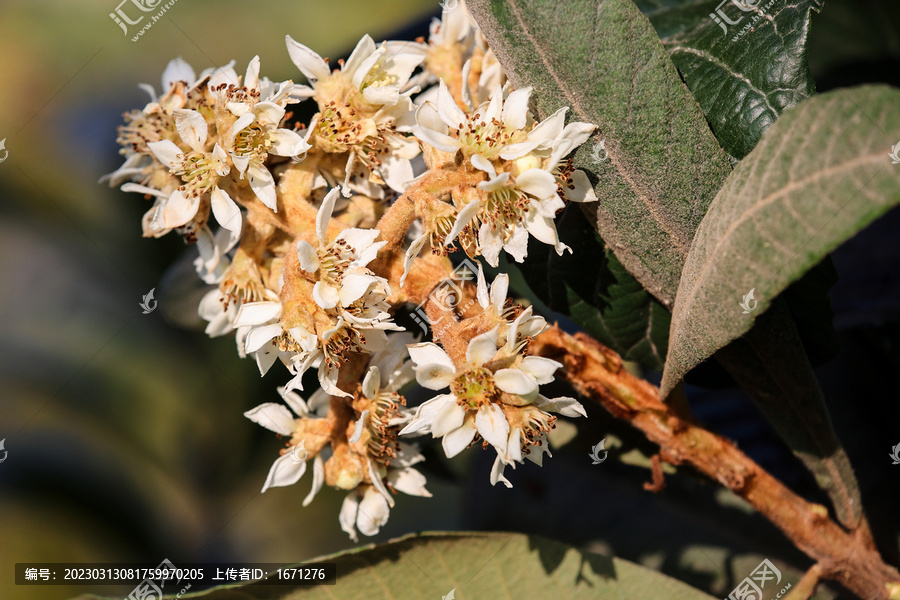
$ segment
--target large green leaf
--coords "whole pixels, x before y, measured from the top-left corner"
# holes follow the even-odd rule
[[[699,229],[684,269],[673,316],[669,354],[661,388],[665,394],[695,365],[750,329],[754,321],[778,295],[828,253],[900,201],[900,169],[887,157],[893,143],[900,139],[900,91],[883,86],[866,86],[819,95],[787,111],[736,169],[710,207]],[[757,310],[744,315],[739,303],[752,288],[759,303]]]
[[[811,10],[820,11],[824,0],[801,0],[794,2],[763,0],[744,0],[746,11],[730,0],[637,0],[638,7],[650,18],[670,56],[697,100],[723,148],[735,158],[742,158],[754,147],[763,133],[785,109],[812,95],[815,90],[807,56]]]
[[[528,0],[471,0],[468,5],[515,86],[534,86],[533,100],[538,114],[546,117],[561,106],[571,106],[571,118],[599,125],[591,140],[575,154],[576,166],[591,170],[598,180],[595,186],[599,202],[586,205],[592,223],[625,267],[664,305],[671,307],[693,234],[709,204],[731,170],[726,155],[717,143],[697,103],[680,78],[653,28],[630,0]],[[603,140],[607,159],[598,161],[592,157],[592,150]]]
[[[269,586],[250,585],[225,587],[181,597],[211,600],[314,600],[318,599],[339,600],[434,600],[446,596],[460,600],[481,600],[493,598],[558,598],[593,600],[710,600],[710,596],[664,575],[626,561],[581,551],[566,545],[533,536],[503,533],[430,533],[408,536],[377,546],[373,545],[317,559],[337,564],[337,583],[329,586]]]
[[[618,353],[626,360],[635,361],[661,372],[665,359],[670,314],[626,270],[587,222],[581,211],[570,205],[557,220],[557,227],[562,241],[572,248],[573,252],[559,256],[550,246],[537,242],[529,243],[528,254],[529,260],[518,266],[532,291],[551,309],[569,316],[592,336]]]

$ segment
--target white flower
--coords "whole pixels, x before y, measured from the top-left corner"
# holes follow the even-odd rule
[[[170,194],[162,209],[162,226],[169,229],[184,225],[192,220],[197,213],[202,197],[209,193],[213,212],[222,227],[237,232],[241,229],[240,209],[227,193],[218,187],[218,180],[229,173],[231,168],[226,154],[217,142],[211,151],[204,150],[208,134],[208,122],[198,111],[177,108],[174,112],[176,128],[181,139],[191,150],[186,152],[169,139],[148,143],[153,155],[175,175],[181,178],[184,183]]]
[[[321,409],[323,397],[327,408],[327,396],[313,394],[309,406],[298,394],[279,388],[279,392],[285,402],[291,409],[293,413],[279,403],[264,403],[244,413],[248,419],[274,432],[292,439],[291,449],[283,451],[281,456],[275,460],[268,474],[262,489],[262,493],[270,488],[288,486],[298,482],[307,470],[306,450],[302,440],[295,441],[298,423],[317,414],[309,409],[317,405]],[[310,492],[301,504],[306,507],[314,498],[323,485],[325,478],[324,462],[317,450],[313,465],[313,482]]]
[[[232,159],[242,178],[246,175],[255,194],[268,208],[277,212],[277,200],[274,178],[264,163],[269,154],[290,157],[295,157],[306,153],[311,146],[296,132],[278,127],[285,115],[285,104],[295,101],[289,96],[293,85],[286,81],[276,91],[270,81],[266,87],[266,94],[260,102],[254,93],[262,94],[258,78],[259,60],[256,56],[250,63],[244,87],[252,91],[249,97],[227,102],[227,109],[238,118],[231,128],[228,148]]]
[[[233,325],[237,330],[238,353],[242,356],[248,354],[253,355],[257,362],[261,375],[265,375],[277,358],[281,358],[287,366],[293,353],[282,351],[276,342],[285,335],[280,322],[282,307],[280,301],[262,301],[244,303],[240,306]]]
[[[377,46],[367,34],[359,42],[348,60],[332,73],[327,63],[317,53],[287,36],[287,47],[292,60],[313,85],[314,95],[320,109],[310,126],[307,140],[317,148],[330,153],[349,153],[345,167],[344,196],[350,196],[350,189],[374,197],[383,197],[382,183],[396,191],[403,192],[415,175],[410,160],[420,152],[416,140],[400,134],[409,130],[413,122],[413,106],[411,95],[418,91],[418,87],[408,85],[411,74],[426,56],[426,45],[407,42],[385,42]]]
[[[382,526],[388,521],[390,510],[394,503],[392,497],[385,487],[382,478],[394,489],[409,495],[424,497],[431,497],[431,493],[425,488],[426,478],[411,466],[425,459],[413,446],[400,442],[398,454],[385,469],[386,473],[383,477],[380,470],[376,470],[373,463],[369,460],[369,473],[373,484],[360,486],[349,493],[342,504],[339,519],[342,528],[354,542],[358,541],[357,530],[365,536],[375,536]]]
[[[417,408],[414,419],[400,432],[406,434],[431,432],[433,437],[441,437],[446,456],[453,457],[471,444],[477,434],[494,447],[503,465],[523,461],[523,448],[541,446],[542,436],[553,427],[556,419],[546,412],[550,410],[569,415],[584,414],[580,405],[572,398],[547,399],[539,393],[539,385],[553,382],[553,374],[562,364],[549,359],[533,356],[509,355],[498,347],[499,325],[490,331],[474,337],[467,346],[464,366],[456,367],[448,355],[436,344],[424,343],[409,346],[409,353],[414,363],[417,382],[428,389],[439,390],[450,387],[450,392],[428,400]],[[514,332],[506,335],[516,340]],[[492,476],[492,483],[502,479]]]
[[[480,197],[460,207],[454,225],[443,241],[449,246],[468,224],[477,232],[478,251],[493,267],[498,265],[500,250],[506,250],[519,263],[527,256],[528,234],[554,247],[559,255],[570,249],[559,240],[554,221],[556,214],[566,205],[558,192],[562,186],[565,199],[582,203],[596,200],[585,174],[561,163],[563,157],[586,141],[595,126],[584,123],[573,123],[564,127],[566,108],[560,109],[548,118],[526,131],[532,121],[527,108],[532,88],[517,89],[504,98],[504,91],[498,86],[488,102],[483,103],[471,114],[464,113],[455,102],[446,85],[441,81],[435,102],[426,102],[416,111],[417,126],[413,131],[420,139],[441,151],[455,153],[460,150],[474,169],[484,172],[488,180],[479,183]]]
[[[318,305],[325,309],[333,309],[339,306],[346,311],[375,287],[386,295],[390,293],[385,279],[373,275],[366,267],[377,255],[386,242],[374,242],[380,233],[378,229],[365,229],[347,228],[340,232],[332,243],[327,241],[327,229],[339,191],[335,187],[324,198],[317,214],[316,231],[319,243],[316,248],[301,239],[297,245],[297,253],[301,268],[305,271],[318,277],[313,289],[313,298]]]

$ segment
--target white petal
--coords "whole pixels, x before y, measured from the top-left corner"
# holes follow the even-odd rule
[[[250,89],[259,89],[260,60],[258,55],[252,58],[248,64],[246,74],[242,82],[242,85]]]
[[[429,430],[435,417],[443,410],[448,403],[456,403],[456,398],[451,394],[444,394],[431,399],[425,402],[417,408],[414,419],[400,431],[400,435],[407,435],[417,433],[425,432]]]
[[[309,416],[309,409],[306,402],[300,395],[293,391],[289,390],[282,386],[277,388],[278,393],[295,414],[301,417],[305,417]]]
[[[480,306],[485,310],[490,305],[490,298],[488,293],[486,281],[484,275],[483,268],[480,261],[478,265],[477,288],[476,296]]]
[[[471,70],[471,59],[467,59],[463,66],[462,73],[462,87],[461,94],[463,103],[464,103],[469,111],[473,108],[473,104],[472,95],[469,83],[469,78]]]
[[[339,515],[339,522],[343,531],[345,531],[355,543],[358,539],[355,526],[358,512],[359,498],[356,491],[352,491],[344,498]]]
[[[413,241],[405,253],[404,264],[404,271],[400,280],[400,286],[403,286],[410,269],[422,248],[427,240],[427,234],[423,233]]]
[[[454,369],[439,363],[431,363],[429,364],[416,365],[415,369],[416,381],[423,387],[433,390],[440,390],[449,386],[456,376]]]
[[[197,80],[195,72],[191,66],[180,57],[169,62],[164,71],[162,77],[162,91],[164,96],[168,92],[172,85],[178,82],[183,82],[190,86]]]
[[[294,418],[290,411],[283,405],[276,403],[265,403],[243,413],[245,417],[258,424],[274,432],[284,435],[289,436],[293,434],[294,424]]]
[[[517,176],[515,184],[517,188],[538,198],[543,199],[551,197],[556,194],[558,188],[556,180],[554,176],[546,171],[538,168],[531,168],[521,173]]]
[[[300,135],[293,131],[281,128],[273,131],[269,133],[269,139],[273,145],[267,150],[270,154],[293,157],[301,155],[308,151],[311,147]]]
[[[304,75],[312,82],[330,76],[330,70],[328,64],[316,53],[304,45],[297,42],[287,35],[286,40],[287,47],[291,60]]]
[[[282,333],[282,328],[280,324],[273,324],[254,328],[248,333],[245,345],[245,351],[249,353],[255,352],[260,349],[263,345],[269,342]]]
[[[340,301],[339,290],[329,283],[321,280],[314,285],[313,292],[313,300],[321,307],[327,309],[335,308]]]
[[[532,209],[526,213],[525,222],[526,228],[530,234],[545,244],[556,246],[559,242],[557,231],[553,220],[539,215],[536,209]]]
[[[263,301],[259,302],[245,303],[241,305],[235,320],[235,327],[254,325],[260,325],[280,318],[282,309],[280,302],[272,301]]]
[[[355,72],[360,68],[363,63],[376,49],[375,43],[369,35],[365,34],[359,41],[350,56],[344,64],[342,68],[342,72],[347,73],[352,77]]]
[[[468,120],[465,114],[458,106],[450,93],[446,83],[441,79],[439,84],[440,86],[437,97],[437,107],[438,113],[442,121],[449,127],[455,129],[460,129],[460,125],[465,124]]]
[[[484,121],[485,123],[489,123],[495,119],[499,118],[501,114],[503,99],[503,94],[502,89],[498,86],[492,95],[487,107],[482,115],[480,120]]]
[[[424,487],[427,482],[425,476],[416,470],[408,468],[400,469],[392,469],[388,470],[387,479],[388,483],[395,489],[406,494],[411,495],[425,497],[430,497],[433,495]],[[396,464],[392,462],[392,467]]]
[[[359,505],[359,511],[357,517],[357,527],[362,534],[368,536],[373,536],[377,534],[381,527],[388,521],[389,513],[389,506],[386,499],[382,495],[372,488],[367,488],[362,500]]]
[[[442,446],[448,459],[452,458],[468,447],[473,440],[477,432],[475,425],[475,415],[470,414],[466,415],[464,423],[459,427],[449,432],[442,437]]]
[[[375,488],[387,502],[390,508],[394,507],[395,503],[391,494],[384,485],[382,476],[380,470],[376,466],[375,462],[367,458],[368,472],[372,484]]]
[[[432,437],[441,437],[463,425],[466,414],[466,410],[455,402],[446,402],[441,410],[435,417],[431,425]]]
[[[163,214],[164,225],[168,228],[172,228],[179,227],[191,221],[196,214],[199,207],[200,201],[199,196],[195,197],[185,197],[181,191],[175,189],[166,202]]]
[[[337,385],[338,373],[338,369],[333,367],[329,368],[323,362],[319,369],[317,374],[320,385],[328,394],[335,396],[348,397],[352,397],[352,395],[340,389]]]
[[[528,104],[532,90],[531,86],[512,91],[505,101],[502,113],[502,120],[507,127],[514,129],[522,129],[526,126],[527,120],[527,112]]]
[[[325,479],[324,464],[321,457],[317,455],[313,464],[313,480],[311,489],[309,493],[302,502],[302,506],[307,506],[311,503],[315,496],[321,489]]]
[[[331,219],[335,204],[340,194],[339,188],[334,188],[326,194],[317,213],[316,222],[316,232],[318,237],[322,244],[326,244],[328,225]]]
[[[248,167],[247,171],[250,185],[253,190],[260,201],[274,212],[277,212],[277,195],[273,177],[267,168],[264,166],[251,162]]]
[[[489,223],[483,222],[479,230],[479,244],[481,248],[481,254],[490,265],[496,268],[499,264],[499,256],[500,252],[503,248],[503,241],[498,232],[492,229]]]
[[[378,280],[375,276],[362,274],[351,273],[344,276],[339,293],[339,299],[341,306],[348,307],[354,302],[361,298]]]
[[[261,492],[263,492],[272,487],[281,487],[291,485],[297,482],[304,475],[306,468],[306,461],[296,462],[288,452],[276,460],[273,464],[269,472]]]
[[[506,465],[501,460],[501,458],[498,454],[493,464],[490,479],[492,485],[496,485],[499,480],[508,488],[513,488],[512,484],[507,480],[503,474]]]
[[[379,368],[371,365],[362,383],[362,394],[365,398],[374,399],[379,390],[381,381]]]
[[[598,199],[594,191],[586,174],[582,170],[577,170],[572,173],[571,184],[576,189],[570,189],[564,185],[563,188],[564,194],[567,200],[580,203],[597,201]]]
[[[407,349],[410,357],[417,366],[433,363],[444,365],[451,370],[455,369],[454,365],[448,354],[441,348],[435,344],[427,342],[409,345],[408,344]]]
[[[510,176],[508,172],[504,172],[488,181],[483,181],[478,183],[478,188],[488,192],[492,192],[504,188]]]
[[[560,414],[569,417],[578,417],[580,416],[587,417],[586,413],[582,405],[578,401],[573,398],[567,397],[561,397],[550,399],[539,394],[533,405],[534,406],[543,410]]]
[[[517,427],[511,430],[509,436],[507,446],[507,453],[506,460],[514,462],[522,462],[521,435],[521,429]]]
[[[498,370],[494,375],[494,380],[498,388],[507,393],[517,395],[529,400],[534,398],[538,391],[538,386],[534,379],[519,369],[512,368]]]
[[[490,302],[496,309],[499,315],[503,310],[507,297],[509,281],[509,276],[504,273],[500,273],[494,280],[491,285],[490,292]]]
[[[498,326],[489,331],[476,336],[469,342],[466,352],[466,359],[469,364],[475,366],[481,366],[492,359],[497,352]]]
[[[211,206],[213,214],[218,222],[220,226],[234,232],[240,232],[242,224],[241,212],[239,207],[229,196],[226,192],[217,187],[211,191]]]
[[[184,109],[174,109],[176,127],[183,141],[196,151],[202,151],[208,135],[208,126],[204,117],[198,112],[194,110]]]
[[[184,153],[175,143],[170,140],[162,140],[148,143],[148,147],[155,157],[165,166],[171,168],[180,165],[184,159]]]
[[[313,273],[319,268],[320,263],[317,251],[307,241],[299,240],[297,247],[297,254],[301,268],[306,272]]]
[[[501,408],[495,404],[491,403],[482,406],[477,412],[475,420],[475,424],[479,434],[501,454],[505,454],[509,432],[509,424]]]
[[[542,385],[551,383],[554,379],[554,375],[555,371],[563,366],[562,363],[543,357],[533,356],[526,356],[519,368],[524,372],[533,377],[538,384]]]
[[[414,126],[412,131],[416,137],[426,144],[434,148],[443,152],[454,153],[458,151],[461,146],[460,142],[455,138],[432,131],[434,130],[419,126]],[[426,101],[426,105],[430,104]]]
[[[358,253],[364,252],[374,243],[376,238],[380,235],[380,231],[376,229],[347,228],[339,233],[336,239],[345,241]]]
[[[353,444],[359,441],[361,438],[366,419],[368,415],[369,410],[363,410],[360,416],[356,421],[354,427],[354,431],[352,435],[348,440],[349,444]]]
[[[463,228],[469,224],[474,216],[479,212],[481,205],[479,201],[473,200],[461,209],[458,214],[453,226],[445,238],[444,245],[448,246],[452,244]]]

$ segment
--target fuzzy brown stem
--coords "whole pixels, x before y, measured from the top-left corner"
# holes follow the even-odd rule
[[[744,454],[730,441],[676,415],[671,408],[658,400],[658,388],[626,372],[619,356],[584,334],[569,335],[554,327],[539,336],[532,344],[531,350],[536,354],[560,361],[565,365],[564,377],[583,396],[596,401],[618,418],[626,420],[644,433],[649,440],[659,445],[661,458],[674,465],[689,464],[743,498],[774,524],[801,550],[816,561],[821,570],[821,577],[834,580],[865,600],[888,600],[891,586],[900,584],[900,574],[894,567],[887,565],[863,537],[846,531],[829,518],[826,507],[808,502],[794,493]]]

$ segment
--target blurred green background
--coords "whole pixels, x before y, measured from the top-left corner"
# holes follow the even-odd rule
[[[118,167],[116,128],[124,111],[142,107],[149,99],[136,85],[144,81],[159,89],[162,71],[170,59],[181,56],[198,71],[234,60],[240,74],[254,55],[260,55],[264,76],[302,81],[283,44],[286,33],[332,58],[346,54],[364,32],[379,40],[441,11],[436,0],[339,1],[317,2],[180,0],[135,43],[109,17],[120,0],[88,0],[81,2],[3,0],[0,9],[0,137],[10,155],[0,166],[0,357],[0,435],[9,453],[0,470],[0,598],[54,600],[92,591],[113,594],[116,588],[15,587],[12,580],[12,564],[27,561],[86,561],[234,560],[291,562],[352,546],[336,522],[342,495],[326,489],[307,510],[299,508],[310,482],[258,494],[282,442],[241,415],[261,401],[278,401],[275,387],[287,381],[286,371],[278,366],[262,381],[253,362],[237,359],[232,335],[214,340],[179,327],[169,319],[178,311],[177,300],[163,292],[180,284],[160,285],[167,267],[188,252],[179,238],[141,239],[140,217],[149,206],[143,198],[96,184],[100,176]],[[401,499],[381,539],[417,528],[456,528],[453,515],[424,499]],[[159,309],[145,316],[137,303],[154,286]],[[447,507],[453,504],[453,490],[436,490]],[[122,9],[137,16],[130,1]]]
[[[144,81],[158,88],[167,61],[180,55],[198,71],[235,60],[239,74],[254,55],[261,55],[262,73],[274,80],[301,79],[283,47],[286,33],[333,59],[348,53],[361,35],[409,38],[426,33],[429,19],[440,14],[438,0],[256,2],[180,0],[135,43],[108,17],[119,1],[1,0],[0,13],[0,137],[9,153],[0,166],[0,436],[8,452],[0,467],[0,600],[61,600],[89,592],[125,596],[129,588],[14,586],[15,562],[190,561],[295,562],[354,546],[336,522],[342,495],[326,488],[307,509],[299,505],[309,489],[309,474],[295,486],[258,493],[282,442],[241,415],[247,408],[278,399],[275,388],[288,379],[280,365],[261,379],[253,362],[238,360],[232,335],[210,341],[190,320],[200,291],[195,281],[171,276],[171,264],[189,262],[192,254],[174,235],[158,240],[141,239],[140,219],[149,201],[96,183],[121,163],[115,139],[123,111],[143,107],[148,98],[136,85]],[[668,477],[665,493],[652,495],[641,488],[650,477],[638,450],[651,454],[655,448],[601,410],[588,405],[589,418],[578,421],[578,436],[540,469],[530,463],[508,474],[514,489],[489,487],[490,453],[473,449],[448,463],[430,446],[427,477],[434,499],[402,497],[375,542],[417,530],[509,530],[535,533],[649,565],[721,597],[767,556],[794,581],[810,563],[777,530],[728,493],[686,471]],[[886,453],[900,438],[895,375],[900,367],[900,256],[900,214],[896,210],[834,254],[842,278],[832,292],[842,353],[819,371],[839,433],[858,472],[867,510],[887,560],[898,563],[898,467],[892,467]],[[824,14],[813,19],[811,57],[819,90],[871,81],[898,83],[900,48],[897,21],[881,18],[880,0],[829,0]],[[741,449],[810,500],[823,501],[812,480],[740,391],[687,389],[697,417],[739,443]],[[595,468],[587,456],[592,445],[608,435],[611,460]],[[159,308],[145,316],[137,304],[154,287]],[[867,27],[872,21],[883,24],[883,37]],[[824,589],[816,599],[836,597]]]

